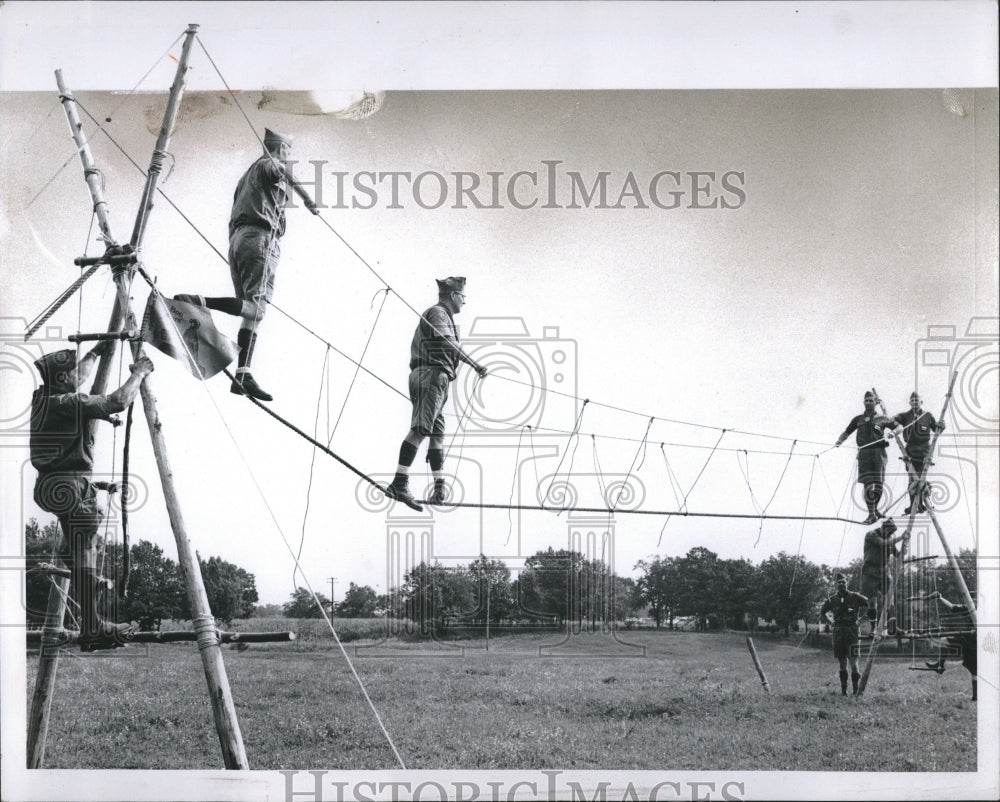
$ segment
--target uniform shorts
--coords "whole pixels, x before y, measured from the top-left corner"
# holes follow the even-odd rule
[[[887,574],[862,573],[860,584],[860,593],[872,599],[876,597],[883,596],[888,592],[888,578]]]
[[[242,226],[235,231],[230,239],[229,256],[231,275],[236,295],[239,299],[253,302],[257,307],[257,320],[263,317],[267,304],[273,296],[276,269],[280,255],[279,239],[273,236],[268,230],[251,226]]]
[[[857,624],[836,624],[833,629],[833,646],[834,656],[838,659],[848,658],[857,654],[851,654],[859,642],[859,629]]]
[[[77,473],[53,473],[39,475],[34,488],[34,500],[42,509],[56,515],[67,539],[80,538],[91,539],[97,532],[103,517],[103,511],[98,503],[96,491],[87,476]]]
[[[412,370],[409,377],[409,392],[412,405],[411,428],[425,437],[443,437],[445,432],[443,409],[448,397],[448,389],[451,379],[444,370],[432,367],[419,367]]]
[[[878,447],[869,447],[859,450],[857,457],[858,465],[858,483],[867,484],[880,484],[884,483],[887,460],[886,449]]]

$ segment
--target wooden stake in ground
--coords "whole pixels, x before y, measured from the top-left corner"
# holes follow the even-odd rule
[[[754,644],[752,638],[748,636],[746,641],[753,663],[760,678],[763,686],[766,691],[770,694],[770,686],[760,661]]]

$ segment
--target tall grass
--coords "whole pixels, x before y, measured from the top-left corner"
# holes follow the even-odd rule
[[[828,649],[797,648],[798,639],[758,639],[757,648],[773,692],[763,691],[741,635],[638,631],[621,635],[628,646],[601,634],[564,639],[548,634],[515,635],[486,642],[406,643],[378,638],[360,641],[347,653],[410,769],[610,769],[874,771],[975,771],[977,706],[970,702],[968,673],[954,662],[943,675],[910,671],[908,659],[892,656],[877,661],[864,698],[840,697],[836,662]],[[197,648],[189,644],[126,648],[106,656],[66,652],[52,708],[46,767],[55,768],[220,768],[222,763]],[[311,619],[296,644],[254,644],[245,651],[225,651],[225,663],[252,768],[388,769],[397,764],[342,655]],[[27,694],[31,693],[37,660],[30,656]],[[255,631],[273,628],[251,620]],[[643,659],[631,645],[646,646]]]

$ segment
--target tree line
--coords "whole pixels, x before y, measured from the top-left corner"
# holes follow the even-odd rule
[[[103,595],[104,613],[118,621],[133,621],[148,624],[165,619],[191,619],[191,611],[179,565],[163,554],[162,548],[148,541],[140,540],[129,548],[129,568],[126,596],[121,594],[124,578],[124,549],[120,543],[105,543],[103,550],[102,575],[114,579],[118,586]],[[252,616],[259,600],[254,575],[234,564],[215,556],[204,559],[198,558],[211,610],[216,618],[226,622]],[[56,520],[42,527],[34,517],[25,526],[25,553],[28,565],[25,594],[27,624],[39,627],[44,621],[48,595],[51,583],[48,575],[32,568],[39,563],[49,562],[54,548],[61,540],[61,530]]]
[[[341,618],[387,617],[412,621],[424,635],[448,627],[514,624],[562,625],[567,622],[590,632],[618,625],[637,616],[650,618],[657,628],[676,628],[679,619],[697,629],[755,629],[761,620],[789,633],[800,619],[813,622],[838,570],[848,573],[853,590],[859,586],[861,557],[843,568],[832,568],[783,551],[755,565],[746,559],[723,559],[706,547],[694,547],[682,556],[656,556],[636,563],[637,579],[618,577],[609,565],[572,550],[547,548],[525,559],[515,578],[505,562],[483,556],[463,566],[424,561],[404,574],[402,583],[379,595],[372,587],[351,582],[341,601],[335,604],[322,594],[298,587],[283,605],[259,605],[254,574],[217,556],[199,561],[213,615],[222,621],[266,615],[283,615],[290,618],[318,618],[324,613]],[[179,566],[150,541],[141,540],[130,547],[130,576],[127,595],[108,593],[109,613],[119,620],[189,619],[190,611]],[[908,562],[896,592],[901,624],[908,627],[915,608],[911,598],[937,590],[953,601],[961,601],[961,593],[952,571],[933,560]],[[48,560],[60,533],[56,520],[42,527],[32,518],[25,529],[28,564]],[[49,583],[46,575],[29,570],[26,591],[28,623],[40,625],[44,619]],[[122,577],[123,547],[113,543],[104,548],[104,576]],[[976,587],[976,552],[962,549],[957,560],[973,595]]]

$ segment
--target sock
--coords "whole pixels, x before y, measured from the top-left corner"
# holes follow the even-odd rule
[[[851,674],[852,690],[856,695],[859,687],[860,673],[856,672],[852,672]]]
[[[434,478],[436,482],[444,482],[443,468],[444,462],[444,453],[443,449],[435,449],[428,449],[428,459]]]
[[[237,344],[240,349],[238,360],[238,366],[236,370],[236,374],[244,373],[249,371],[254,343],[254,334],[248,329],[240,329],[238,333]]]
[[[847,670],[842,670],[839,672],[840,686],[841,684],[842,693],[846,694],[848,674]]]
[[[407,485],[409,472],[417,454],[417,447],[405,439],[400,446],[399,456],[399,460],[393,481],[393,484],[402,487]]]

